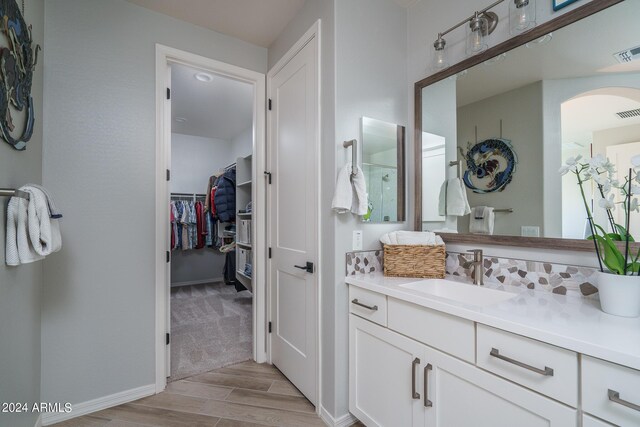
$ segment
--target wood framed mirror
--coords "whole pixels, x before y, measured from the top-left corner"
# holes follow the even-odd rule
[[[640,47],[640,28],[631,22],[640,14],[640,2],[617,0],[594,0],[415,83],[414,87],[415,113],[414,157],[415,165],[415,197],[414,229],[438,231],[447,243],[512,246],[587,251],[594,251],[594,246],[584,229],[585,216],[563,188],[568,188],[558,171],[568,155],[581,150],[592,156],[595,131],[607,130],[613,118],[608,118],[597,125],[584,114],[587,100],[601,109],[603,96],[623,98],[632,101],[611,104],[610,109],[626,105],[633,106],[636,94],[618,93],[620,88],[640,91],[640,58],[630,66],[617,62],[615,54],[627,48]],[[501,183],[473,180],[467,175],[467,152],[477,144],[491,139],[513,141],[513,176]],[[495,234],[470,234],[468,214],[464,223],[438,208],[442,184],[458,175],[472,206],[491,206],[495,212]],[[634,127],[640,145],[640,117],[624,124]],[[582,84],[591,78],[599,80],[595,84]],[[564,106],[568,101],[578,99],[576,105]],[[581,121],[591,126],[570,126]],[[591,139],[583,136],[590,131]]]

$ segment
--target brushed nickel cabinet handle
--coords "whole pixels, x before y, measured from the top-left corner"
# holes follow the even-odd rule
[[[416,367],[421,363],[419,358],[415,358],[412,363],[411,367],[412,387],[412,399],[420,399],[420,395],[416,390]]]
[[[354,299],[353,298],[352,303],[359,306],[373,311],[377,311],[378,310],[378,306],[377,305],[371,306],[364,304],[358,301],[358,299]]]
[[[428,408],[433,406],[433,405],[432,401],[428,399],[428,377],[429,373],[432,369],[432,365],[431,364],[427,364],[424,369],[424,407]]]
[[[545,366],[543,370],[524,363],[500,354],[498,349],[492,348],[489,355],[499,359],[515,365],[531,371],[545,376],[553,376],[555,371],[551,368]]]
[[[608,396],[609,400],[613,402],[624,406],[632,409],[636,411],[640,412],[640,405],[635,404],[620,398],[620,393],[616,391],[609,389],[608,392]]]

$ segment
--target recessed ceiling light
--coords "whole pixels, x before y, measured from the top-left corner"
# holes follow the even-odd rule
[[[210,82],[213,80],[213,76],[211,74],[203,72],[199,72],[194,75],[194,76],[196,79],[202,82]]]
[[[177,117],[174,119],[176,122],[183,123],[187,122],[187,119],[183,117]]]

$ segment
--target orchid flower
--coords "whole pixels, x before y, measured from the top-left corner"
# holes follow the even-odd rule
[[[640,206],[639,202],[637,198],[635,198],[631,200],[630,205],[630,211],[633,211],[640,212]]]
[[[603,208],[611,211],[615,210],[615,204],[614,199],[615,195],[614,194],[610,194],[607,198],[603,198],[599,200],[599,206]]]
[[[577,171],[579,161],[582,157],[583,156],[579,155],[576,157],[570,157],[566,160],[565,165],[564,165],[559,169],[559,173],[562,175],[566,175],[567,173],[571,171],[573,172]]]
[[[634,169],[636,169],[636,170],[640,168],[640,154],[636,155],[631,158],[631,163]]]

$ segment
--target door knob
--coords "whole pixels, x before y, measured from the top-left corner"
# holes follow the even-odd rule
[[[309,273],[313,273],[314,271],[314,264],[311,262],[306,262],[306,265],[304,266],[294,265],[294,267],[305,270],[305,271]]]

